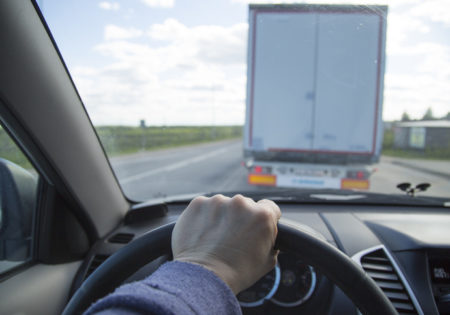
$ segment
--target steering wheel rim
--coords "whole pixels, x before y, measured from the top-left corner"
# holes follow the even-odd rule
[[[330,280],[336,284],[353,302],[363,314],[398,314],[386,296],[371,278],[351,259],[333,246],[317,237],[300,225],[287,224],[280,220],[278,226],[277,249],[298,253],[302,258],[303,262],[316,268]],[[135,272],[149,262],[165,254],[170,253],[172,231],[176,222],[173,222],[151,231],[125,246],[110,257],[88,277],[72,297],[63,311],[63,315],[69,315],[80,314],[89,307],[91,303],[111,292]]]

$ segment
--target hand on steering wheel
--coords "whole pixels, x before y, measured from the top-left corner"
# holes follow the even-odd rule
[[[363,314],[397,314],[391,303],[371,278],[367,276],[363,270],[347,256],[303,227],[284,223],[275,224],[280,217],[279,208],[271,201],[261,201],[256,204],[253,200],[238,195],[232,199],[219,195],[211,198],[200,197],[194,200],[180,217],[177,223],[170,223],[146,234],[127,245],[109,258],[85,281],[72,298],[62,314],[78,314],[84,310],[94,301],[110,292],[141,267],[160,256],[170,252],[171,244],[175,259],[197,263],[213,271],[227,283],[235,293],[249,286],[273,267],[276,261],[276,253],[273,249],[278,229],[277,243],[280,250],[300,254],[303,262],[316,268],[342,289]]]

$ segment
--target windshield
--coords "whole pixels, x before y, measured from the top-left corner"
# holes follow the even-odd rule
[[[404,0],[370,3],[347,1],[345,5],[333,1],[277,5],[249,3],[245,0],[195,1],[163,0],[107,1],[71,1],[39,0],[38,4],[54,37],[124,192],[132,200],[141,201],[159,197],[214,192],[267,190],[274,187],[347,189],[382,193],[450,197],[450,3],[440,0],[428,1]]]

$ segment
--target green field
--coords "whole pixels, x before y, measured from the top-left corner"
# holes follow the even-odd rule
[[[96,127],[97,132],[106,151],[109,156],[159,149],[205,142],[217,141],[242,137],[242,126],[181,126],[159,127],[147,127],[143,128],[133,127],[111,126]]]

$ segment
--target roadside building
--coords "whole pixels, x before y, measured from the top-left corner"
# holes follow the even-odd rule
[[[446,120],[435,120],[433,121],[419,121],[401,122],[395,123],[393,128],[394,134],[394,148],[401,149],[429,150],[430,149],[450,149],[450,121]]]
[[[389,121],[383,121],[383,126],[384,130],[392,130],[394,123],[395,122]]]

